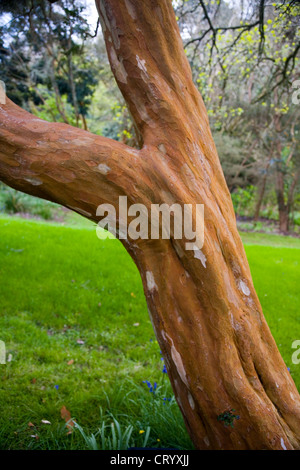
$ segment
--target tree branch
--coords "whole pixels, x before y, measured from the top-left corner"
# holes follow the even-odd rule
[[[99,204],[107,202],[117,206],[119,195],[130,193],[129,188],[136,183],[138,170],[140,163],[140,155],[138,151],[116,141],[89,133],[83,130],[61,123],[51,123],[42,120],[23,110],[7,99],[7,103],[0,106],[0,180],[14,188],[39,197],[59,203],[79,213],[92,220],[96,221],[96,210]]]
[[[182,45],[182,41],[172,6],[171,1],[133,2],[129,0],[95,0],[98,10],[111,66],[117,82],[144,142],[156,145],[167,141],[166,130],[172,122],[172,127],[177,127],[179,131],[186,129],[188,123],[182,120],[183,114],[187,109],[192,121],[199,122],[199,116],[197,110],[201,99],[193,83],[191,70]]]

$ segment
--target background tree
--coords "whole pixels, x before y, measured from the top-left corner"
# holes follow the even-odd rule
[[[86,128],[86,116],[97,81],[95,77],[96,69],[93,63],[93,59],[85,50],[85,41],[91,36],[89,24],[82,14],[85,9],[85,2],[80,1],[72,2],[68,0],[62,0],[52,3],[47,0],[34,0],[34,1],[12,4],[8,3],[1,6],[2,13],[13,13],[13,18],[5,23],[1,28],[2,37],[7,39],[8,45],[2,48],[2,56],[6,63],[11,63],[10,68],[2,69],[0,76],[2,80],[8,83],[8,95],[14,98],[11,88],[11,82],[16,84],[16,78],[13,74],[13,66],[22,71],[18,78],[18,87],[28,87],[28,93],[21,95],[25,105],[30,109],[30,98],[34,97],[34,104],[44,103],[43,111],[49,113],[50,120],[69,123]],[[45,90],[52,90],[55,102],[54,110]],[[68,102],[71,106],[74,122],[70,114],[70,109],[66,109]],[[62,97],[66,95],[66,103]],[[98,29],[98,24],[96,30],[95,35]]]
[[[299,163],[299,154],[296,149],[298,140],[298,105],[292,102],[293,86],[300,74],[298,53],[299,49],[299,5],[295,2],[276,3],[270,4],[263,2],[242,2],[238,8],[232,9],[224,2],[187,1],[178,6],[177,14],[185,32],[187,52],[194,71],[194,77],[204,97],[213,131],[217,142],[227,182],[231,191],[250,185],[258,185],[256,208],[253,214],[258,220],[267,184],[276,189],[280,227],[281,232],[287,232],[289,228],[290,214],[299,181],[298,169]],[[239,157],[235,150],[237,141],[242,149]],[[204,19],[199,21],[200,16],[194,13],[203,11]],[[283,148],[285,153],[290,149],[289,158],[280,153]],[[278,176],[268,178],[273,172]],[[278,121],[286,123],[280,126]],[[279,145],[273,145],[274,139]]]

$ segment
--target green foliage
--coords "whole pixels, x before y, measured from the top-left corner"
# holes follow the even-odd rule
[[[132,436],[134,428],[131,424],[125,428],[119,423],[117,419],[112,416],[110,417],[104,417],[101,409],[100,411],[101,421],[102,425],[96,433],[88,436],[83,429],[78,423],[74,423],[76,429],[78,429],[85,442],[87,449],[92,450],[126,450],[130,447],[135,447],[135,443]],[[150,430],[149,426],[143,439],[143,447],[146,447],[149,438]]]
[[[256,193],[256,188],[253,186],[248,186],[247,188],[243,189],[239,187],[231,194],[233,204],[235,213],[241,216],[253,215],[253,206],[255,201]]]
[[[0,42],[0,79],[6,83],[7,96],[20,105],[30,110],[34,110],[38,116],[41,110],[41,117],[54,121],[63,121],[75,125],[85,127],[84,118],[87,114],[97,82],[98,65],[94,58],[85,48],[87,37],[91,35],[90,26],[86,18],[87,4],[81,0],[72,1],[62,0],[58,4],[44,0],[31,0],[30,6],[23,2],[9,6],[2,4],[0,12],[8,13],[12,17],[10,21],[5,20],[0,28],[1,37]],[[50,94],[45,97],[45,90]],[[55,98],[55,105],[50,101]],[[38,89],[42,85],[42,92]]]
[[[24,106],[24,103],[28,103],[30,99],[36,100],[38,98],[33,94],[31,92],[29,82],[29,74],[28,69],[30,58],[28,52],[21,47],[22,42],[17,38],[13,41],[9,49],[5,44],[3,35],[0,34],[0,80],[5,83],[7,96],[11,98],[14,102],[20,106]],[[1,34],[1,27],[0,32]]]
[[[293,221],[295,225],[300,226],[300,212],[295,212],[293,215]]]
[[[244,189],[249,185],[265,186],[266,191],[273,189],[280,173],[284,176],[284,188],[279,188],[287,205],[289,194],[289,209],[299,210],[294,201],[300,182],[297,178],[297,170],[300,166],[298,105],[293,101],[293,85],[299,77],[299,46],[300,42],[299,21],[300,12],[299,5],[292,5],[292,2],[276,3],[264,6],[263,24],[259,24],[258,8],[256,3],[251,10],[246,11],[242,2],[233,8],[226,2],[196,2],[189,0],[186,5],[183,1],[176,5],[179,22],[188,45],[186,51],[191,63],[194,79],[204,99],[226,180],[231,192],[240,187]],[[210,31],[207,19],[203,13],[203,4],[216,31]],[[274,201],[273,209],[269,211],[272,215],[276,213],[275,207],[280,199]],[[262,208],[265,214],[266,201],[264,196]],[[235,203],[238,196],[233,196]],[[248,215],[249,211],[242,211]]]
[[[57,101],[54,92],[50,90],[50,91],[43,85],[38,85],[36,89],[39,93],[39,96],[42,97],[42,102],[37,106],[31,105],[31,112],[38,117],[47,121],[64,122],[64,119],[60,112],[57,105]],[[76,119],[72,105],[68,102],[67,95],[61,95],[61,102],[67,114],[69,124],[76,126]]]
[[[24,202],[24,198],[22,197],[22,193],[19,192],[9,188],[2,190],[0,194],[0,210],[4,212],[11,213],[25,212],[26,210],[26,205]]]
[[[19,213],[24,213],[29,214],[33,216],[39,217],[45,220],[54,219],[56,215],[59,210],[59,206],[57,204],[46,201],[39,198],[30,196],[21,192],[17,191],[2,184],[0,184],[0,212],[12,214]]]

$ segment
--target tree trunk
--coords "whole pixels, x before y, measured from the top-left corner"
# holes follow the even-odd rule
[[[289,205],[285,203],[284,186],[284,177],[283,173],[282,164],[280,160],[276,164],[276,192],[278,209],[279,217],[279,228],[280,232],[284,233],[288,233],[289,229],[289,214],[290,210]],[[281,152],[278,156],[278,159],[281,158]]]
[[[49,61],[50,59],[49,66],[49,73],[51,82],[55,97],[56,106],[58,111],[64,122],[68,124],[68,119],[65,112],[64,106],[59,90],[57,82],[55,76],[55,61],[54,56],[49,54]]]
[[[266,183],[267,179],[267,175],[266,173],[263,177],[259,190],[258,198],[256,203],[254,215],[254,221],[258,221],[259,216],[264,195],[265,191]]]
[[[285,234],[287,234],[289,231],[289,213],[287,209],[287,207],[286,207],[280,211],[279,218],[280,231]]]
[[[75,84],[73,70],[73,64],[72,43],[72,36],[73,32],[71,29],[70,34],[68,40],[69,49],[67,58],[68,60],[68,64],[69,82],[74,110],[76,122],[76,125],[78,128],[80,115],[78,102]],[[83,122],[84,126],[86,124],[84,120]],[[86,130],[86,127],[83,128]]]
[[[258,221],[259,216],[265,192],[266,185],[268,176],[268,171],[270,164],[271,159],[269,158],[268,163],[267,161],[266,167],[264,171],[264,175],[260,186],[259,191],[257,202],[255,208],[254,217],[254,221]]]
[[[25,192],[58,202],[97,222],[96,207],[103,202],[114,204],[118,213],[118,197],[127,194],[129,204],[142,203],[149,209],[151,204],[205,204],[205,240],[202,248],[195,245],[193,252],[185,249],[185,240],[170,239],[148,240],[121,240],[140,270],[150,315],[167,367],[169,378],[190,435],[197,449],[298,449],[300,445],[300,404],[298,392],[265,321],[252,281],[244,249],[236,227],[234,211],[211,134],[204,104],[192,81],[191,71],[183,49],[171,2],[167,0],[96,0],[112,69],[144,142],[140,151],[122,144],[61,123],[47,123],[22,110],[9,101],[0,110],[0,177],[2,181]],[[233,428],[226,426],[218,417],[233,408],[240,417]]]

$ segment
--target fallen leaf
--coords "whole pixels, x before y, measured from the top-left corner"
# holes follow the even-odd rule
[[[61,415],[62,419],[64,419],[67,424],[67,426],[68,430],[69,430],[67,434],[68,434],[72,433],[74,426],[74,422],[71,418],[71,415],[69,410],[64,406],[61,409]]]
[[[64,406],[61,409],[61,414],[62,420],[63,418],[66,422],[70,420],[71,419],[71,415],[69,410]]]
[[[133,326],[137,327],[141,324],[138,323],[134,323]]]
[[[41,423],[45,424],[49,424],[50,426],[51,422],[47,420],[41,420]]]
[[[33,378],[31,381],[32,384],[35,384],[36,382],[36,378]]]
[[[74,360],[72,359],[68,361],[67,364],[68,365],[72,365],[74,362]]]
[[[38,440],[39,438],[39,436],[37,435],[31,435],[30,437],[34,438]]]
[[[28,425],[30,427],[34,427],[35,425],[31,422],[29,422]]]
[[[7,360],[7,362],[11,362],[12,360],[12,354],[9,354]]]
[[[131,296],[135,298],[136,297],[134,293],[132,292],[131,291]]]

